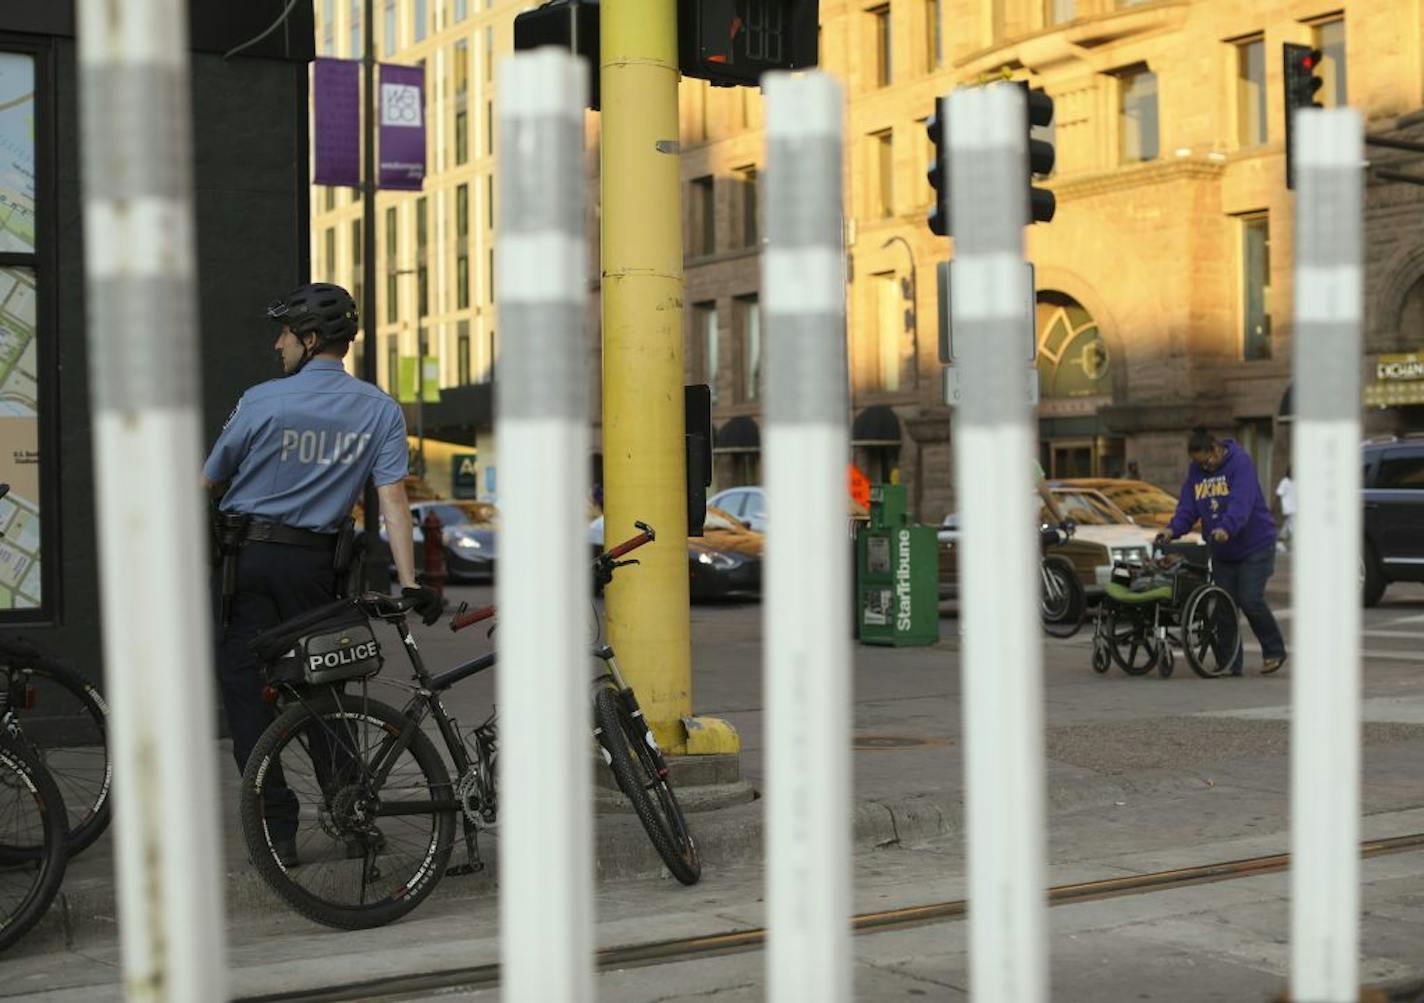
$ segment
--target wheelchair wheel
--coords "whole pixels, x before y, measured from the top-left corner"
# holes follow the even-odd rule
[[[1204,678],[1215,678],[1229,673],[1241,647],[1238,610],[1230,595],[1219,586],[1209,584],[1199,588],[1192,593],[1184,607],[1181,628],[1181,639],[1188,663],[1196,674]]]
[[[1112,664],[1111,650],[1106,631],[1106,622],[1107,614],[1100,610],[1095,625],[1092,646],[1091,664],[1095,672],[1102,674],[1106,673]]]
[[[1155,667],[1160,656],[1160,642],[1153,634],[1152,620],[1145,612],[1134,609],[1115,608],[1109,611],[1106,627],[1107,644],[1113,661],[1127,674],[1135,676],[1145,675]]]
[[[1164,679],[1169,678],[1173,674],[1175,667],[1175,654],[1170,641],[1162,642],[1157,666],[1160,677]]]

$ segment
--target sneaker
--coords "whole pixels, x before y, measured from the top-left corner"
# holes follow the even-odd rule
[[[1283,653],[1279,656],[1264,658],[1261,674],[1268,675],[1278,671],[1285,663],[1287,659],[1287,654]]]

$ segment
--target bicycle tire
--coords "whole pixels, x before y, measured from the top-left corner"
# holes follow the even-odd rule
[[[75,671],[22,642],[0,641],[0,670],[26,674],[28,686],[37,693],[32,707],[16,707],[17,719],[29,743],[60,789],[67,811],[67,853],[72,858],[94,843],[111,823],[112,763],[107,744],[108,706],[98,689]]]
[[[1047,555],[1041,558],[1041,574],[1052,578],[1061,593],[1050,608],[1049,596],[1040,594],[1040,611],[1044,630],[1050,635],[1057,638],[1068,638],[1077,634],[1084,622],[1086,610],[1086,593],[1071,562],[1059,555]]]
[[[60,790],[38,759],[15,737],[0,734],[0,838],[33,848],[16,854],[0,852],[0,953],[9,948],[40,921],[59,891],[68,859],[65,837],[66,814]]]
[[[322,925],[351,931],[385,925],[414,910],[443,878],[453,845],[455,825],[454,793],[446,768],[431,740],[418,729],[402,754],[412,765],[398,772],[399,761],[387,772],[379,789],[371,790],[371,743],[395,737],[410,723],[398,710],[365,697],[330,694],[289,706],[259,738],[243,774],[240,797],[241,830],[252,861],[263,880],[298,913]],[[450,804],[452,808],[396,814],[383,814],[380,796],[398,786],[422,799]],[[298,863],[288,866],[279,859],[272,825],[293,824]],[[298,797],[294,824],[289,808],[264,811],[266,793],[277,790],[276,780]],[[330,759],[325,780],[311,755],[315,735],[326,743]],[[293,783],[296,766],[311,763],[311,784]],[[341,879],[348,887],[359,882],[355,901],[336,898]],[[375,800],[374,818],[366,813]],[[404,876],[386,877],[399,868]]]
[[[618,691],[611,686],[599,686],[594,695],[595,735],[604,751],[618,787],[628,797],[640,822],[670,873],[685,886],[694,884],[700,879],[701,865],[697,846],[688,829],[670,782],[658,772],[652,750],[646,745],[644,729],[632,720]],[[656,800],[649,794],[655,790]]]
[[[1239,625],[1239,611],[1229,593],[1219,585],[1210,584],[1199,587],[1191,594],[1183,608],[1181,641],[1189,665],[1197,675],[1203,678],[1218,678],[1228,673],[1232,663],[1240,651],[1242,641]],[[1215,631],[1204,632],[1203,628],[1210,617],[1214,619],[1215,609],[1203,609],[1209,603],[1222,603],[1229,616],[1229,629],[1235,637],[1223,639],[1222,644],[1215,643]],[[1220,651],[1229,647],[1234,654],[1224,661]],[[1199,619],[1203,627],[1196,626]]]

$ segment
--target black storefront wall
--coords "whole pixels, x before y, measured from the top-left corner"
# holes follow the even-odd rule
[[[195,209],[197,230],[204,443],[211,442],[241,391],[276,374],[270,325],[261,320],[262,306],[309,275],[308,66],[315,45],[310,1],[297,2],[283,27],[258,46],[225,61],[221,54],[261,32],[281,15],[287,0],[190,0]],[[0,5],[0,44],[34,48],[41,62],[37,99],[37,238],[41,267],[39,302],[40,451],[44,561],[58,571],[48,576],[42,619],[25,622],[12,611],[0,610],[0,633],[28,638],[95,680],[102,674],[94,480],[87,366],[77,74],[73,8],[67,3]],[[164,611],[135,596],[132,615],[149,620],[160,635],[165,631]]]

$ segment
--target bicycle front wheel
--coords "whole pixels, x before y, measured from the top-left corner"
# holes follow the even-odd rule
[[[595,733],[619,787],[629,799],[642,825],[670,873],[685,886],[694,884],[700,879],[701,867],[697,846],[690,833],[659,754],[649,745],[646,727],[633,719],[618,690],[610,686],[600,686],[594,694]]]
[[[1042,623],[1046,632],[1055,637],[1064,638],[1074,636],[1082,626],[1086,609],[1086,593],[1071,562],[1059,555],[1048,555],[1041,558],[1040,577],[1040,606]]]
[[[433,744],[417,727],[402,748],[400,738],[412,724],[397,710],[359,695],[329,695],[292,705],[262,734],[247,764],[241,784],[241,817],[244,840],[257,871],[271,888],[301,914],[320,924],[342,929],[361,929],[387,924],[413,910],[442,878],[452,849],[456,807],[448,773]]]
[[[68,859],[65,844],[66,816],[62,795],[47,771],[20,742],[7,734],[0,736],[0,951],[7,949],[39,921],[59,891]]]

